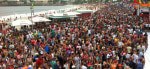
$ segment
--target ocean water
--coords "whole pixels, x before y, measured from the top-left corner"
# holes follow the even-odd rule
[[[16,14],[23,14],[30,13],[31,12],[30,7],[31,6],[0,6],[0,17],[5,16]],[[75,5],[66,5],[64,6],[34,6],[34,12],[38,12],[52,10],[58,10],[68,8],[75,7]]]

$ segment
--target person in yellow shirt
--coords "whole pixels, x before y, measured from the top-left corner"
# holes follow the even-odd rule
[[[115,38],[114,41],[116,44],[118,43],[119,39],[117,38]]]

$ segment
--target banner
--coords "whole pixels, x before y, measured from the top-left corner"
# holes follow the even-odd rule
[[[141,6],[146,7],[150,7],[150,1],[148,0],[139,0],[140,7]]]
[[[146,7],[150,7],[150,1],[148,0],[134,0],[134,2],[133,0],[134,4],[139,4],[141,6]]]

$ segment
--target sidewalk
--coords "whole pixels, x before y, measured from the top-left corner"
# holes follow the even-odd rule
[[[145,53],[144,54],[145,60],[145,64],[144,69],[150,69],[149,65],[150,67],[150,32],[148,32],[148,47]]]

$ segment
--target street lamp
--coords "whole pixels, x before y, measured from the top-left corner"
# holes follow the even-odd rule
[[[32,20],[34,13],[34,5],[33,0],[30,0],[31,4],[30,11],[31,9],[31,17],[32,27],[32,31],[33,29],[33,20]]]

